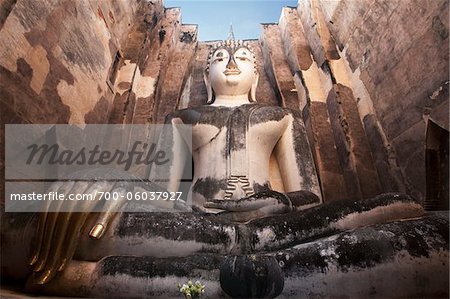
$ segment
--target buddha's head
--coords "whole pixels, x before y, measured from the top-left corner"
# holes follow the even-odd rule
[[[258,75],[255,56],[254,52],[247,42],[236,40],[227,40],[220,43],[210,51],[204,77],[208,95],[208,104],[212,103],[217,96],[247,96],[249,101],[256,101],[255,95],[258,79]]]

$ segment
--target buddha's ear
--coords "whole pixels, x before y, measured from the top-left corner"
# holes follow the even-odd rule
[[[204,82],[206,86],[207,94],[207,100],[206,104],[212,104],[213,102],[213,92],[211,84],[208,77],[209,74],[206,72],[204,72]]]
[[[250,94],[250,99],[249,97],[250,102],[256,102],[256,90],[259,78],[259,74],[257,72],[254,79],[254,80],[251,87]]]

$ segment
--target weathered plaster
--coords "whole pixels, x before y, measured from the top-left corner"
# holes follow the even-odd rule
[[[39,45],[30,50],[27,54],[27,56],[25,59],[33,70],[33,74],[32,79],[30,85],[33,90],[39,95],[43,87],[50,68],[49,62],[46,57],[47,53],[45,49]]]
[[[137,68],[134,77],[132,89],[135,93],[137,99],[140,98],[144,98],[152,96],[154,94],[155,88],[156,79],[152,77],[148,76],[142,76],[139,68]]]
[[[305,84],[308,89],[308,93],[311,101],[318,102],[326,103],[327,96],[332,88],[332,83],[329,75],[325,73],[322,69],[318,67],[316,62],[314,60],[309,69],[302,71],[303,79],[304,77]]]

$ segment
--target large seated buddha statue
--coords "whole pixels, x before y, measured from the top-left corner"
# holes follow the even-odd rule
[[[192,188],[192,212],[120,212],[108,211],[104,213],[44,213],[36,217],[27,214],[31,228],[9,223],[2,225],[8,230],[2,234],[8,239],[3,249],[15,255],[4,263],[16,277],[27,278],[28,291],[57,295],[78,296],[172,297],[180,295],[176,284],[195,279],[206,285],[204,297],[320,297],[348,296],[361,298],[395,296],[427,295],[427,287],[435,288],[429,292],[440,293],[441,274],[448,265],[448,221],[438,215],[423,217],[424,211],[421,205],[410,196],[399,194],[383,194],[367,200],[347,200],[322,203],[320,187],[303,122],[298,111],[280,107],[259,104],[255,96],[258,81],[255,54],[246,42],[229,40],[218,44],[209,54],[205,75],[208,97],[206,105],[175,111],[166,118],[169,125],[192,125],[192,154],[194,165]],[[137,187],[107,182],[66,182],[51,186],[60,193],[81,192],[92,193],[96,190],[123,192]],[[173,160],[169,167],[170,179],[162,188],[177,190],[186,157],[176,151],[185,141],[183,134],[171,134],[174,147]],[[271,157],[275,160],[282,182],[275,186],[271,179]],[[138,187],[151,191],[156,185],[145,182]]]

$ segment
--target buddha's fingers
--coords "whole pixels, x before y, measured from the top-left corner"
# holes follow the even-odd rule
[[[256,210],[251,211],[235,212],[226,212],[219,214],[220,218],[235,222],[242,222],[240,223],[248,222],[252,220],[286,213],[291,210],[285,205],[269,205],[271,206],[266,206]]]
[[[267,206],[276,206],[287,207],[292,209],[292,205],[287,197],[280,193],[272,194],[267,196],[261,195],[256,195],[248,197],[233,201],[234,200],[210,200],[203,205],[207,208],[211,208],[222,209],[227,211],[238,212],[252,211],[260,209]]]
[[[117,213],[118,210],[125,204],[127,192],[129,191],[129,187],[127,187],[122,183],[117,183],[112,192],[116,198],[109,201],[105,202],[107,208],[105,212],[100,215],[96,223],[89,232],[89,236],[94,239],[100,239],[103,235]]]
[[[40,253],[42,249],[45,229],[44,230],[47,220],[48,213],[51,202],[52,201],[45,201],[44,204],[45,205],[43,211],[39,214],[39,218],[38,225],[36,232],[36,240],[32,255],[30,259],[30,265],[34,265],[38,260]],[[52,184],[48,190],[48,193],[52,192],[56,192],[60,189],[63,184],[63,182],[57,182]]]
[[[251,197],[237,200],[219,200],[215,199],[207,201],[203,207],[210,208],[220,209],[232,212],[242,212],[256,210],[266,205],[272,205],[277,204],[277,200],[274,198],[256,198]]]
[[[89,214],[94,210],[96,205],[100,203],[99,201],[102,193],[103,194],[111,191],[111,182],[96,182],[89,186],[84,193],[86,198],[90,198],[93,200],[88,200],[83,202],[79,213],[76,213],[72,216],[71,221],[66,237],[64,244],[64,249],[62,252],[62,256],[57,267],[59,271],[63,271],[67,264],[72,258],[75,253],[81,234],[84,225]]]
[[[210,200],[203,205],[207,208],[211,208],[220,209],[232,212],[240,212],[251,211],[256,210],[266,205],[274,205],[278,203],[275,198],[260,198],[248,197],[250,198],[245,198],[237,200]]]
[[[44,267],[50,252],[52,245],[52,241],[57,220],[59,213],[55,212],[47,212],[40,216],[43,217],[42,222],[45,222],[44,226],[40,228],[41,231],[37,234],[42,235],[41,246],[37,251],[39,251],[38,257],[35,261],[33,271],[37,272],[41,271]],[[66,195],[72,188],[75,184],[75,182],[69,182],[64,182],[60,188],[58,189],[58,193]],[[63,203],[63,201],[57,200],[50,204],[48,211],[58,211]]]
[[[89,182],[76,182],[68,195],[68,199],[72,198],[73,200],[66,200],[66,212],[57,212],[57,218],[54,230],[51,247],[51,255],[48,256],[43,269],[39,276],[37,278],[36,284],[44,284],[53,278],[57,272],[61,262],[61,258],[64,257],[64,244],[67,239],[66,237],[70,238],[73,236],[68,236],[69,228],[69,224],[76,222],[76,219],[71,219],[80,215],[80,213],[75,213],[76,206],[80,202],[74,199],[77,194],[84,194],[89,185]]]
[[[44,265],[40,271],[35,282],[37,284],[44,284],[54,277],[56,271],[53,269],[57,259],[59,258],[62,249],[60,244],[62,244],[63,240],[62,236],[63,231],[67,230],[68,225],[72,213],[58,213],[56,226],[55,231],[55,235],[54,244],[52,244],[51,254],[46,261]]]

